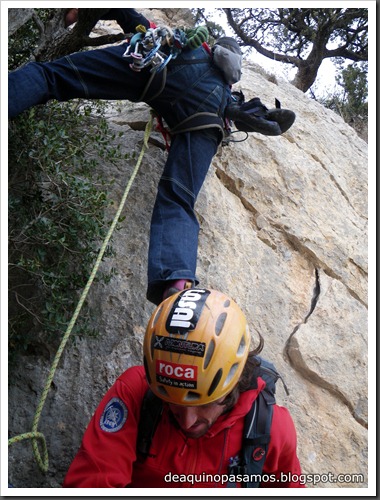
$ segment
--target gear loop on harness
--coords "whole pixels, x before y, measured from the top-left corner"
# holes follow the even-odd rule
[[[203,27],[196,28],[195,30],[184,30],[179,28],[171,29],[167,27],[157,27],[155,28],[150,28],[142,32],[137,33],[132,37],[123,57],[132,59],[130,65],[131,69],[138,72],[147,67],[152,65],[151,72],[158,73],[162,71],[171,60],[175,59],[182,50],[186,49],[193,50],[201,45],[208,39],[208,33],[207,28]]]

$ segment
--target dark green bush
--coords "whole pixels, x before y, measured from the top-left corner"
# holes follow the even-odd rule
[[[81,292],[88,279],[102,241],[108,230],[111,221],[105,219],[105,209],[109,205],[108,192],[111,182],[96,173],[99,159],[105,158],[109,161],[118,161],[124,158],[118,148],[104,118],[101,104],[96,102],[82,106],[80,112],[74,108],[78,103],[61,104],[53,102],[48,105],[34,108],[10,122],[9,131],[9,304],[9,351],[12,360],[17,352],[34,349],[40,342],[55,345],[65,331],[74,311]],[[91,312],[84,307],[73,332],[74,336],[96,334],[88,322]],[[108,280],[111,275],[99,275],[97,279]],[[106,255],[111,255],[112,249],[108,248]]]

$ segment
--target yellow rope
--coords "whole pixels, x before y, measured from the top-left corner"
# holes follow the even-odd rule
[[[32,445],[35,458],[40,468],[43,472],[47,472],[48,468],[48,453],[45,439],[43,434],[37,431],[39,421],[55,372],[63,351],[80,312],[99,267],[108,244],[123,209],[128,194],[139,169],[145,151],[148,147],[148,141],[152,128],[154,116],[152,112],[149,122],[146,125],[142,149],[133,172],[124,192],[120,205],[107,234],[100,250],[96,261],[90,276],[81,296],[73,316],[68,326],[57,352],[53,362],[33,420],[32,431],[15,437],[8,440],[8,445],[27,439],[32,439]],[[43,459],[41,456],[38,447],[37,441],[39,438],[42,442]]]

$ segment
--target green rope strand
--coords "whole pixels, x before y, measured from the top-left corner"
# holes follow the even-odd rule
[[[15,437],[8,440],[8,445],[27,439],[32,439],[32,445],[35,458],[40,468],[43,472],[47,472],[48,468],[48,455],[46,443],[44,436],[37,431],[39,421],[55,372],[63,351],[71,333],[97,272],[110,239],[118,221],[124,206],[131,187],[139,169],[146,149],[148,148],[148,141],[152,128],[154,116],[152,112],[149,122],[146,125],[142,149],[135,167],[124,193],[118,209],[100,250],[96,261],[87,283],[82,293],[76,309],[64,335],[53,362],[33,420],[32,431]],[[41,457],[37,441],[39,438],[42,442],[42,449],[43,457]]]

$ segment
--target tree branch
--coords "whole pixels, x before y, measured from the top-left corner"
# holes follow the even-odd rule
[[[231,14],[231,9],[223,9],[226,14],[228,22],[235,32],[240,38],[245,46],[250,46],[257,50],[256,51],[272,60],[292,64],[298,67],[301,61],[296,57],[290,56],[286,54],[283,54],[267,49],[263,46],[256,40],[252,38],[245,34],[240,25],[237,24]]]
[[[226,15],[228,23],[238,37],[240,45],[252,47],[262,55],[272,60],[290,64],[296,67],[298,71],[293,83],[298,88],[305,92],[312,86],[315,81],[320,65],[324,59],[338,57],[356,62],[364,62],[368,60],[368,43],[367,39],[368,23],[368,9],[316,9],[289,8],[267,9],[227,9],[222,9]],[[333,49],[327,49],[329,44],[337,47]]]
[[[367,51],[359,52],[354,52],[349,50],[345,47],[339,47],[333,50],[326,50],[325,53],[325,57],[328,58],[340,57],[351,60],[355,62],[364,62],[368,60],[368,55]]]

